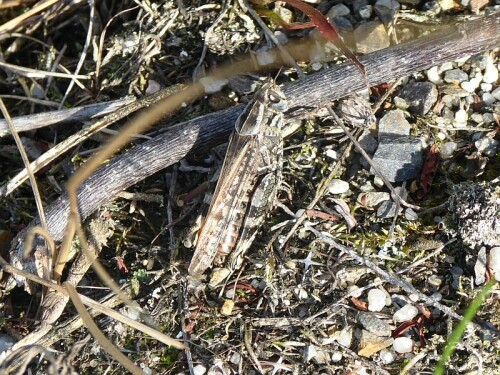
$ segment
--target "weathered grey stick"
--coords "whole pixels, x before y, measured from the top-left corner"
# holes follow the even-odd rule
[[[164,133],[113,159],[110,163],[99,170],[78,189],[79,208],[83,219],[87,217],[100,206],[121,191],[180,160],[190,153],[201,153],[226,140],[243,106],[237,107],[203,116],[174,126]],[[370,84],[375,85],[386,82],[450,61],[496,48],[500,45],[500,12],[495,14],[462,24],[451,26],[411,42],[384,49],[360,58],[366,69]],[[348,62],[311,75],[304,79],[285,86],[284,91],[289,100],[290,109],[286,114],[287,119],[305,117],[313,110],[335,100],[365,88],[365,83],[358,70],[352,63]],[[60,241],[66,228],[69,205],[66,196],[62,196],[49,206],[46,213],[49,230],[55,241]],[[13,242],[13,249],[25,236],[21,232]],[[38,225],[36,220],[30,225]]]
[[[134,97],[126,97],[121,99],[109,102],[99,103],[83,106],[55,111],[51,111],[12,118],[15,127],[18,132],[33,130],[52,125],[57,125],[70,122],[82,121],[102,116],[115,111],[120,108],[134,101]],[[6,121],[0,118],[0,138],[10,134]]]

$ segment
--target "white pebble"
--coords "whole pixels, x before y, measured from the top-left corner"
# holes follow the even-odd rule
[[[383,364],[387,364],[385,365],[392,363],[395,359],[395,353],[391,350],[386,349],[382,349],[379,354],[381,360]]]
[[[196,375],[202,375],[206,373],[207,369],[203,365],[199,364],[200,365],[196,365],[193,369],[193,373]]]
[[[465,127],[467,124],[468,116],[466,111],[462,109],[460,110],[459,110],[455,113],[454,124],[455,127]]]
[[[385,293],[378,289],[371,289],[368,294],[368,310],[374,312],[378,312],[382,310],[385,306],[385,301],[386,297]]]
[[[438,140],[443,141],[446,139],[446,134],[445,134],[442,132],[438,132],[436,136]]]
[[[438,67],[438,72],[440,73],[453,69],[453,63],[451,62],[445,62],[445,63]]]
[[[491,91],[493,87],[493,85],[489,83],[481,83],[480,87],[483,92],[491,92]]]
[[[483,78],[483,82],[488,83],[494,83],[498,80],[499,76],[499,73],[497,68],[493,63],[492,59],[490,57],[486,66]]]
[[[489,255],[488,265],[492,272],[493,276],[494,276],[496,281],[500,281],[500,247],[495,247],[490,250]]]
[[[482,78],[481,76],[476,76],[467,82],[463,82],[461,83],[461,87],[468,92],[471,93],[475,92],[475,91],[480,85]]]
[[[339,153],[337,151],[330,149],[328,149],[325,154],[328,157],[334,160],[338,160],[339,158]]]
[[[329,192],[332,194],[342,194],[348,191],[349,189],[349,184],[346,182],[342,180],[337,179],[333,179],[330,183],[328,187]]]
[[[397,311],[393,316],[393,317],[394,322],[401,322],[408,321],[414,318],[418,313],[418,309],[414,306],[410,304],[407,304]]]
[[[413,347],[413,342],[410,338],[406,337],[399,337],[394,339],[393,346],[394,350],[398,353],[408,353],[412,351]]]
[[[436,66],[434,66],[427,71],[427,77],[429,81],[437,85],[439,85],[443,83],[438,70],[439,68]]]

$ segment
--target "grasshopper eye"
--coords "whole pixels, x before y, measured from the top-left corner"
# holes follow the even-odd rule
[[[277,92],[271,90],[268,94],[268,98],[271,103],[275,103],[275,104],[280,102],[282,98],[281,97]]]

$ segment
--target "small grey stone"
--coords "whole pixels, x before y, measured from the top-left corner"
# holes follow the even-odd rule
[[[406,119],[402,110],[397,109],[388,112],[382,119],[380,119],[378,127],[379,131],[379,142],[386,136],[391,137],[391,138],[395,135],[409,135],[411,129],[411,125]]]
[[[358,202],[365,207],[375,207],[381,203],[382,202],[390,200],[390,194],[386,192],[379,192],[372,191],[368,192],[362,193],[356,198]]]
[[[390,336],[391,331],[390,330],[390,326],[384,321],[378,318],[374,315],[370,313],[363,312],[359,312],[358,316],[358,320],[363,327],[368,331],[378,336],[383,337]]]
[[[487,112],[485,113],[483,113],[483,120],[485,124],[489,124],[495,122],[495,115],[494,117],[493,113]]]
[[[408,321],[412,319],[418,315],[418,309],[414,306],[410,304],[407,304],[394,313],[393,318],[393,319],[395,323],[401,322]]]
[[[428,284],[434,289],[436,289],[440,287],[443,281],[444,280],[440,277],[436,275],[430,275],[427,280]]]
[[[442,144],[440,151],[440,156],[444,159],[448,159],[452,157],[454,152],[457,150],[458,146],[459,145],[455,142],[446,142]]]
[[[230,358],[230,362],[236,365],[240,363],[241,359],[241,354],[239,352],[235,351],[231,356]]]
[[[438,69],[439,73],[442,73],[447,71],[453,69],[453,63],[450,61],[448,61],[439,66]]]
[[[438,15],[441,11],[441,7],[438,1],[436,0],[429,0],[431,1],[427,1],[423,4],[422,9],[425,12],[432,15]]]
[[[385,201],[378,207],[377,212],[377,217],[384,218],[391,218],[395,216],[396,212],[396,205],[394,202],[390,201]]]
[[[363,149],[366,150],[364,151],[370,155],[371,155],[375,152],[378,146],[378,142],[369,130],[365,130],[360,136],[358,141]]]
[[[332,194],[342,194],[348,191],[349,189],[349,185],[347,182],[337,179],[333,179],[328,186],[328,191]]]
[[[497,87],[491,94],[494,96],[497,101],[500,101],[500,87]]]
[[[490,269],[496,281],[500,281],[500,247],[493,247],[492,249],[491,247],[488,257],[488,266]]]
[[[445,72],[444,79],[446,82],[451,83],[455,83],[457,84],[461,82],[467,81],[469,78],[467,74],[468,73],[466,73],[460,69],[453,69]]]
[[[454,266],[450,270],[450,272],[452,276],[452,282],[451,287],[456,290],[457,289],[458,289],[460,278],[463,274],[463,272],[462,268]]]
[[[474,267],[475,277],[475,284],[478,285],[483,285],[485,281],[486,267],[487,256],[486,253],[486,249],[483,245],[478,253],[477,259]]]
[[[477,113],[473,113],[471,116],[471,120],[478,124],[482,123],[483,122],[483,118],[482,114]]]
[[[405,100],[409,105],[409,110],[413,113],[417,115],[425,115],[433,106],[436,102],[438,97],[438,91],[436,87],[433,83],[429,82],[412,82],[414,83],[407,84],[399,94],[399,96]]]
[[[393,20],[396,13],[400,7],[400,3],[395,0],[377,0],[374,6],[374,10],[377,15],[382,22],[387,25]]]
[[[354,30],[354,38],[356,42],[356,50],[361,53],[366,54],[377,51],[390,46],[390,40],[385,28],[383,24],[379,22],[375,21],[371,21],[360,25]]]
[[[377,166],[380,173],[391,182],[399,182],[409,180],[415,178],[419,175],[423,162],[422,153],[422,145],[419,139],[408,137],[394,137],[386,139],[380,143],[378,148],[373,157],[373,161]],[[376,174],[372,168],[370,172]]]
[[[350,14],[350,9],[345,5],[341,3],[333,6],[329,10],[326,15],[327,18],[331,18],[335,17],[346,16]]]
[[[496,140],[488,137],[484,137],[479,140],[474,143],[474,144],[478,151],[489,157],[493,157],[496,155],[499,141]]]
[[[386,296],[384,292],[378,289],[371,289],[368,294],[367,300],[368,302],[368,310],[374,312],[378,312],[382,310],[385,306],[385,298]]]
[[[413,347],[413,342],[410,338],[406,337],[397,337],[399,338],[395,338],[393,343],[393,347],[396,352],[401,354],[405,353],[409,353],[412,351]]]
[[[496,100],[494,96],[490,93],[483,93],[482,98],[483,103],[487,106],[491,106]]]
[[[402,98],[398,97],[400,96],[395,96],[397,97],[394,97],[394,103],[397,109],[401,109],[401,110],[405,111],[409,109],[410,105],[407,101]]]
[[[359,10],[367,5],[368,5],[368,0],[352,0],[350,3],[354,12],[359,12]]]
[[[370,18],[372,14],[373,8],[371,5],[367,5],[361,8],[360,8],[358,12],[361,18],[365,19],[369,19]]]
[[[380,176],[375,176],[373,182],[373,184],[377,187],[382,188],[380,187],[384,186],[384,182]]]
[[[404,214],[406,219],[410,221],[414,221],[418,219],[418,214],[411,208],[407,208]]]
[[[334,24],[334,25],[339,32],[339,33],[344,34],[351,34],[353,30],[353,26],[351,22],[347,17],[342,16],[340,17],[335,17],[329,20]]]

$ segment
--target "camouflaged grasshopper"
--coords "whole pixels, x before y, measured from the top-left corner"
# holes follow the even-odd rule
[[[283,138],[282,140],[283,113],[287,108],[285,95],[272,80],[268,80],[254,96],[253,100],[247,105],[237,120],[229,142],[228,149],[209,209],[201,225],[194,254],[189,267],[189,273],[197,276],[213,265],[220,266],[225,262],[226,275],[239,268],[243,260],[243,255],[251,244],[268,211],[272,207],[281,178],[282,170]]]

